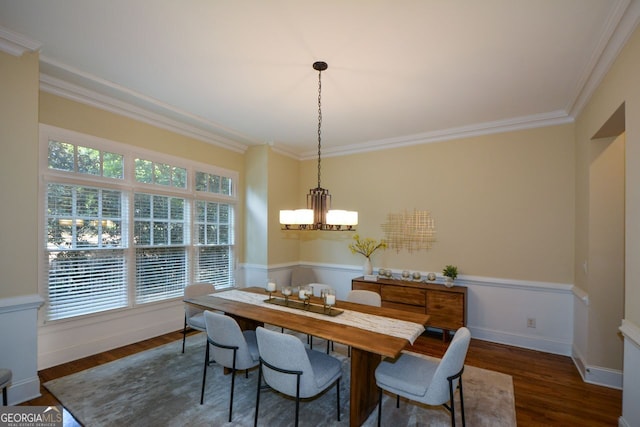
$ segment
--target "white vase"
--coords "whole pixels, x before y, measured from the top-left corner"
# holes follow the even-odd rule
[[[371,261],[369,257],[365,257],[365,260],[363,268],[363,274],[366,275],[371,275],[373,271],[373,269]]]
[[[453,279],[450,277],[445,277],[445,286],[449,288],[454,286],[454,279]]]

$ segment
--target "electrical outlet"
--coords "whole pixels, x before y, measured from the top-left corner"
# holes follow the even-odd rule
[[[534,318],[527,318],[527,328],[536,328],[536,319]]]

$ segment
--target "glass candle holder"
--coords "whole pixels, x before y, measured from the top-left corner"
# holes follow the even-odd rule
[[[335,290],[330,288],[326,288],[328,289],[324,289],[321,295],[323,302],[323,308],[325,312],[327,308],[328,306],[330,312],[332,305],[333,307],[336,303],[336,297]]]
[[[272,297],[272,293],[276,291],[276,283],[271,281],[269,281],[266,286],[265,290],[267,291],[269,295],[269,299],[273,298]]]
[[[285,304],[288,305],[288,301],[293,292],[292,288],[288,286],[281,288],[281,292],[285,299]]]
[[[313,294],[313,289],[309,286],[301,286],[299,289],[298,293],[298,297],[303,303],[307,307],[310,302],[310,298]]]

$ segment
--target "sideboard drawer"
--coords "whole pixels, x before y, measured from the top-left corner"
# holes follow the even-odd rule
[[[381,292],[382,300],[392,302],[425,307],[425,301],[426,291],[422,289],[406,287],[390,286],[383,286],[381,288]]]
[[[363,290],[372,291],[377,293],[380,294],[380,285],[375,283],[367,282],[355,281],[355,279],[352,283],[352,289],[355,290]]]
[[[425,306],[412,305],[387,301],[382,301],[382,307],[386,308],[390,308],[402,311],[409,312],[413,312],[418,313],[425,314]]]

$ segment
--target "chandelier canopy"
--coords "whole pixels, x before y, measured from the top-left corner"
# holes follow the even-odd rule
[[[286,210],[280,210],[280,223],[283,227],[283,230],[314,230],[337,231],[352,231],[357,224],[358,220],[358,214],[356,211],[336,210],[331,210],[331,196],[328,189],[321,188],[321,127],[322,121],[321,98],[321,73],[328,68],[327,62],[315,62],[312,67],[318,71],[318,125],[317,132],[318,136],[317,187],[310,189],[307,195],[306,209]]]

